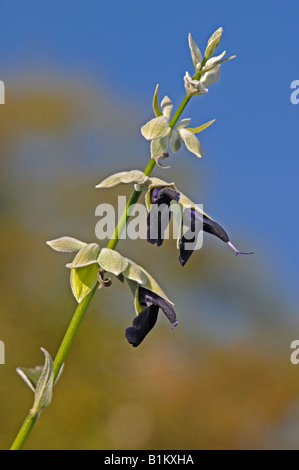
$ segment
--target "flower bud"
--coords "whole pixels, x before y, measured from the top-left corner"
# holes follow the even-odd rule
[[[208,41],[207,47],[205,53],[205,58],[208,59],[209,59],[214,52],[218,46],[220,42],[223,31],[223,28],[221,27],[215,31]]]

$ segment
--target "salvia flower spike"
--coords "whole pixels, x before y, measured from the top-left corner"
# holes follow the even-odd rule
[[[177,247],[180,251],[179,260],[183,267],[197,246],[188,243],[190,239],[195,240],[202,231],[212,234],[222,240],[237,254],[253,254],[240,252],[231,242],[224,229],[180,191],[173,184],[150,176],[155,165],[165,168],[159,161],[168,156],[167,150],[169,145],[173,153],[179,151],[183,143],[190,152],[201,158],[204,152],[196,135],[211,125],[214,120],[194,128],[188,127],[191,120],[180,118],[191,97],[206,94],[209,86],[217,82],[220,75],[220,68],[223,62],[231,60],[235,55],[225,59],[226,50],[217,56],[213,55],[221,40],[223,29],[219,27],[208,41],[204,56],[189,33],[188,41],[195,72],[193,76],[187,71],[184,77],[184,83],[186,94],[173,116],[173,103],[166,94],[159,105],[158,96],[159,85],[156,86],[152,104],[155,117],[142,126],[141,133],[146,140],[150,141],[151,159],[143,172],[136,170],[119,172],[107,178],[99,184],[96,188],[110,188],[120,184],[134,184],[134,190],[124,211],[106,248],[102,248],[96,243],[86,243],[72,237],[64,237],[46,242],[55,251],[75,254],[74,260],[66,265],[70,270],[70,283],[73,294],[79,304],[70,322],[54,361],[46,350],[42,349],[45,356],[45,365],[32,368],[19,367],[17,371],[34,393],[34,403],[10,449],[21,450],[37,418],[43,409],[51,403],[54,385],[62,370],[66,356],[91,300],[99,288],[111,286],[111,277],[106,277],[106,273],[111,273],[119,280],[128,284],[133,293],[136,316],[131,324],[125,331],[125,337],[133,347],[139,346],[157,322],[159,310],[163,312],[169,321],[173,330],[178,324],[173,304],[152,276],[142,267],[114,250],[128,218],[128,210],[137,202],[142,191],[146,191],[145,200],[148,213],[147,222],[147,238],[149,242],[158,246],[163,245],[164,233],[169,224],[171,215],[178,222]],[[158,233],[152,234],[153,222]],[[188,221],[188,226],[180,215],[185,215]],[[158,206],[159,212],[154,212],[153,205]]]

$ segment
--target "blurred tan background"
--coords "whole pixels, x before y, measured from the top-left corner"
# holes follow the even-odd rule
[[[237,257],[220,241],[206,234],[203,248],[192,256],[184,269],[179,264],[175,242],[167,241],[161,249],[142,241],[121,241],[118,250],[144,266],[159,281],[176,306],[180,326],[171,332],[167,319],[160,313],[157,325],[139,348],[133,349],[126,341],[123,330],[132,323],[134,312],[133,301],[130,290],[115,280],[111,288],[99,291],[92,302],[68,356],[63,374],[55,388],[53,402],[42,414],[26,444],[26,449],[219,449],[298,448],[299,414],[299,376],[296,367],[290,363],[290,343],[296,336],[293,309],[262,251],[258,237],[251,239],[237,226],[228,228],[224,220],[219,220],[240,247],[259,252],[251,257]],[[143,169],[147,161],[146,144],[140,141],[139,128],[144,118],[132,109],[128,118],[125,102],[115,103],[110,91],[94,84],[62,77],[36,74],[20,81],[16,76],[7,92],[5,109],[1,106],[0,129],[1,171],[0,202],[1,207],[0,288],[1,307],[0,336],[6,346],[6,365],[0,365],[0,448],[5,449],[10,446],[32,403],[32,393],[15,372],[17,366],[32,366],[42,363],[41,345],[54,357],[76,305],[69,288],[69,273],[65,266],[71,256],[52,252],[45,241],[67,234],[90,242],[95,241],[95,208],[101,202],[115,202],[117,194],[129,194],[129,188],[101,191],[94,186],[110,173],[135,167]],[[202,173],[199,182],[186,167],[181,175],[183,158],[168,171],[155,170],[155,174],[170,181],[180,179],[180,187],[195,198],[208,193],[211,175]]]

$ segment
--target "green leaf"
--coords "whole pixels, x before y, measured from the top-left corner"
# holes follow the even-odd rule
[[[51,248],[57,251],[62,252],[77,252],[86,245],[86,243],[81,241],[74,238],[65,236],[60,238],[45,242],[51,247]]]
[[[96,188],[100,189],[105,188],[110,188],[122,183],[128,184],[129,183],[133,183],[142,184],[146,182],[148,178],[142,171],[138,170],[130,170],[132,171],[128,171],[120,172],[110,176],[97,185]]]
[[[67,264],[66,267],[69,268],[77,268],[85,266],[87,266],[96,262],[100,249],[99,245],[95,243],[90,243],[92,244],[88,244],[82,248],[81,249],[77,254],[72,262]]]
[[[78,303],[80,303],[87,294],[93,289],[97,282],[98,276],[98,272],[99,268],[98,263],[94,263],[87,266],[76,268],[71,268],[71,273],[70,280],[72,292]]]
[[[186,146],[188,150],[194,154],[200,159],[203,155],[203,150],[198,139],[197,138],[193,133],[186,129],[180,129],[179,131],[181,139],[182,139]]]
[[[49,353],[43,348],[41,348],[45,356],[45,364],[41,374],[36,385],[34,403],[31,411],[34,414],[38,414],[46,407],[51,403],[53,391],[54,379],[54,371],[53,362],[51,357]]]
[[[214,119],[198,127],[194,128],[188,128],[186,129],[194,134],[200,133],[201,132],[207,128],[212,124],[214,123],[216,119]]]
[[[102,248],[97,260],[102,269],[111,273],[117,276],[124,272],[128,265],[128,260],[116,251],[108,248]]]
[[[173,105],[171,99],[167,96],[165,96],[162,101],[161,103],[162,113],[168,120],[169,122],[172,113],[173,107]]]
[[[154,112],[157,117],[162,115],[162,113],[159,106],[158,101],[158,91],[159,85],[157,84],[154,95],[153,100],[153,108]]]
[[[192,37],[190,33],[189,32],[188,40],[191,53],[191,55],[192,61],[196,71],[200,69],[202,61],[202,55],[200,50],[195,42]]]
[[[160,116],[153,119],[148,122],[141,128],[141,132],[143,136],[147,140],[154,140],[154,139],[166,137],[169,133],[171,129],[169,126],[169,122],[166,116]]]

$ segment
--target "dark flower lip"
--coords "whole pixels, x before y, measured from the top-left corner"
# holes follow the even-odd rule
[[[139,303],[145,307],[134,319],[131,327],[128,327],[125,331],[125,335],[129,343],[134,347],[138,347],[154,326],[157,320],[159,309],[161,308],[164,313],[172,324],[172,329],[178,325],[178,322],[176,318],[176,314],[172,305],[157,294],[141,286],[138,289]]]
[[[244,255],[248,255],[253,254],[253,252],[245,253],[246,252],[241,252],[231,243],[227,234],[223,228],[216,222],[205,215],[201,215],[194,209],[185,209],[184,214],[185,220],[187,220],[186,217],[190,216],[190,228],[186,234],[182,238],[180,244],[180,250],[179,261],[182,266],[184,266],[190,257],[194,250],[186,250],[185,245],[187,241],[189,242],[195,240],[199,232],[196,232],[196,218],[202,225],[203,231],[211,234],[215,236],[223,241],[235,251],[236,255],[240,254]],[[193,240],[191,238],[192,233],[193,235],[194,233]]]
[[[180,198],[180,193],[176,190],[170,187],[165,187],[161,186],[163,187],[156,187],[152,189],[150,195],[150,199],[152,204],[165,204],[170,205],[171,201],[174,200],[178,202]]]
[[[162,246],[164,239],[164,233],[170,221],[171,213],[168,209],[173,200],[179,203],[180,193],[176,190],[167,186],[155,187],[151,190],[150,197],[151,203],[157,206],[152,208],[148,215],[147,222],[147,241],[158,246]],[[189,227],[188,231],[183,235],[180,244],[180,249],[179,262],[183,267],[190,257],[194,250],[187,250],[185,246],[187,242],[195,242],[201,228],[204,232],[214,235],[233,249],[236,254],[249,255],[254,252],[245,253],[238,250],[230,241],[227,233],[218,223],[204,214],[200,214],[195,208],[185,208],[183,215],[184,221]],[[166,209],[159,207],[164,204]],[[200,226],[200,229],[195,228]]]
[[[154,326],[157,320],[158,315],[159,307],[155,306],[156,305],[152,305],[147,307],[135,317],[133,321],[132,326],[127,328],[125,331],[125,335],[129,343],[134,347],[139,346],[146,336],[151,330]]]

